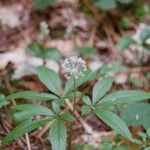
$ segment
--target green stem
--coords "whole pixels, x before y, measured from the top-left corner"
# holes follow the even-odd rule
[[[73,149],[72,146],[72,142],[71,144],[72,139],[73,129],[73,123],[71,123],[70,126],[69,138],[68,143],[68,150],[72,150]],[[73,114],[75,112],[76,108],[76,80],[74,79],[73,83],[74,81],[74,95],[73,102],[74,104],[73,103],[74,107]]]
[[[76,80],[74,78],[74,110],[73,113],[76,109]]]
[[[47,65],[46,64],[46,59],[43,58],[43,66]]]

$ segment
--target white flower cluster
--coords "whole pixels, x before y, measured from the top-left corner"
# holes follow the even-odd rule
[[[44,21],[43,20],[40,24],[40,30],[46,37],[49,33],[48,24]]]
[[[75,56],[73,56],[69,58],[66,58],[64,62],[61,66],[62,70],[62,72],[65,76],[65,77],[69,79],[69,78],[73,78],[78,79],[80,77],[84,76],[84,72],[87,71],[86,63],[82,58],[78,58]]]
[[[39,42],[43,42],[48,36],[50,31],[49,32],[48,25],[45,21],[42,21],[40,24],[40,32],[38,36],[38,40]]]

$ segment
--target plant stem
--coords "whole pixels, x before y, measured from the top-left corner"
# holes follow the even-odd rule
[[[72,139],[73,129],[73,123],[71,123],[70,126],[69,139],[68,146],[68,150],[72,150],[73,149],[72,146],[72,142],[71,144]],[[73,109],[73,114],[76,110],[76,80],[74,79],[73,83],[74,81],[74,92],[73,105],[74,106]]]
[[[74,78],[74,112],[76,109],[76,80]]]
[[[13,91],[9,78],[8,74],[7,72],[4,78],[7,90],[8,90],[9,94],[12,94],[13,92]],[[13,105],[13,106],[17,105],[16,101],[13,99],[11,101]]]
[[[46,66],[46,59],[43,59],[43,66]]]

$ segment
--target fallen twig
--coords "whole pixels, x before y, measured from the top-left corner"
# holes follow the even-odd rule
[[[31,148],[30,139],[28,133],[25,134],[26,142],[28,150],[33,150]]]
[[[145,66],[147,67],[140,67],[128,68],[127,73],[131,73],[131,72],[135,73],[140,72],[150,72],[150,66]]]
[[[69,109],[76,118],[80,123],[83,127],[85,131],[86,134],[85,134],[87,142],[92,141],[98,142],[97,141],[101,143],[102,141],[101,136],[102,138],[102,134],[100,133],[98,133],[92,129],[92,127],[87,124],[82,118],[80,114],[79,114],[77,110],[74,111],[74,108],[71,102],[67,99],[65,99],[65,101]]]
[[[77,111],[78,110],[75,110],[73,106],[69,100],[67,99],[65,99],[65,101],[68,107],[73,114],[76,118],[81,124],[85,130],[86,133],[90,135],[94,132],[92,128],[82,119],[80,115]]]
[[[53,122],[51,122],[47,124],[37,136],[37,138],[41,138],[48,130],[50,126],[52,123]]]

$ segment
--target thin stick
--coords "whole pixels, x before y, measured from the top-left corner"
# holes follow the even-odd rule
[[[33,150],[31,148],[30,139],[28,133],[25,134],[26,142],[28,150]]]
[[[147,67],[140,67],[128,68],[127,73],[131,73],[132,72],[136,73],[141,72],[150,72],[150,66],[145,66]]]
[[[47,124],[37,136],[39,138],[40,138],[47,132],[49,128],[52,123],[53,122],[51,122]]]
[[[72,113],[77,119],[83,127],[85,131],[86,135],[86,138],[87,136],[89,141],[92,140],[97,141],[98,140],[101,144],[102,138],[101,140],[102,134],[96,132],[98,131],[95,132],[91,127],[91,126],[88,125],[81,117],[77,110],[73,111],[74,109],[73,105],[72,104],[69,100],[70,99],[65,99],[65,101],[68,107]]]
[[[85,130],[86,133],[91,134],[93,133],[93,129],[83,120],[77,110],[74,111],[74,108],[70,101],[67,99],[65,99],[65,101],[68,107],[73,114],[76,118],[81,124]]]
[[[102,20],[104,16],[101,12],[100,14],[99,12],[92,3],[92,1],[90,0],[82,0],[82,1],[93,14],[95,18],[95,20],[97,23],[97,24],[102,22]]]

